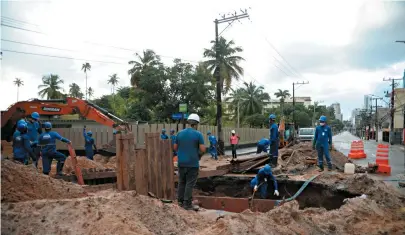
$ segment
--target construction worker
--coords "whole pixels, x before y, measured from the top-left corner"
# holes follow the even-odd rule
[[[37,160],[39,159],[40,155],[40,148],[37,146],[38,142],[38,138],[41,133],[42,133],[42,129],[41,124],[39,120],[40,116],[37,112],[33,112],[28,118],[27,126],[28,130],[27,133],[31,142],[32,148],[34,152],[34,158],[32,158],[33,164],[36,168],[37,166]]]
[[[279,196],[278,187],[277,181],[276,180],[272,173],[271,166],[267,164],[263,167],[265,168],[260,169],[257,175],[251,181],[251,186],[254,192],[256,192],[260,187],[260,196],[263,200],[267,197],[267,193],[268,181],[272,180],[273,181],[274,189],[274,194],[275,196]]]
[[[17,124],[17,128],[18,132],[16,131],[14,136],[13,134],[13,150],[14,160],[20,162],[24,164],[27,158],[27,156],[34,157],[34,153],[31,147],[31,143],[29,137],[27,133],[27,124],[24,122],[20,122]]]
[[[83,134],[85,142],[85,149],[86,157],[91,160],[93,160],[94,153],[93,148],[94,146],[94,149],[97,153],[97,147],[96,147],[94,138],[92,138],[92,132],[90,131],[89,130],[86,134],[86,126],[84,126],[83,130]]]
[[[166,133],[166,130],[163,128],[161,132],[161,135],[160,136],[162,140],[165,140],[169,138]]]
[[[209,153],[211,154],[211,158],[216,159],[214,160],[218,160],[217,151],[217,147],[216,149],[217,144],[217,140],[215,136],[210,133],[212,132],[208,131],[207,133],[209,142],[210,142]]]
[[[267,152],[268,150],[268,146],[269,148],[270,143],[269,139],[265,138],[263,138],[258,142],[257,147],[257,151],[256,153],[258,154],[262,152]]]
[[[231,133],[230,141],[232,152],[232,160],[237,159],[236,149],[237,149],[238,142],[240,138],[238,135],[237,136],[235,130],[232,130]]]
[[[323,156],[324,154],[327,162],[328,170],[332,170],[332,165],[329,150],[332,150],[332,133],[331,129],[326,123],[327,119],[326,116],[321,116],[319,120],[319,125],[316,127],[313,142],[313,147],[314,151],[316,149],[318,153],[318,164],[319,170],[320,172],[324,171],[323,160]]]
[[[270,139],[269,137],[270,145],[270,149],[269,153],[270,163],[273,167],[277,167],[278,157],[279,139],[278,126],[275,121],[276,117],[274,114],[270,114],[269,116],[270,132],[269,130]]]
[[[38,145],[42,148],[41,150],[43,165],[43,174],[49,175],[51,168],[51,164],[53,159],[57,159],[57,174],[62,177],[63,174],[63,168],[66,157],[65,155],[61,153],[56,150],[56,140],[59,140],[70,145],[71,141],[63,137],[57,132],[51,131],[53,125],[49,122],[45,122],[44,125],[45,131],[40,136],[38,141]]]
[[[198,206],[192,205],[192,191],[196,183],[198,177],[199,171],[199,161],[201,157],[206,150],[203,136],[197,129],[200,122],[200,117],[196,114],[192,113],[194,114],[190,114],[187,120],[191,127],[184,129],[177,134],[176,142],[174,148],[178,154],[178,170],[179,174],[178,189],[178,202],[180,206],[187,210],[198,210]]]
[[[176,130],[172,129],[170,131],[170,136],[173,152],[173,156],[177,156],[177,153],[174,149],[174,145],[176,141],[176,138],[175,131]]]

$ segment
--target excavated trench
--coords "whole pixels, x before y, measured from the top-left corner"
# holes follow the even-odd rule
[[[195,189],[194,195],[197,196],[220,197],[243,198],[248,198],[252,196],[252,190],[250,187],[251,178],[241,177],[227,177],[223,176],[221,177],[214,177],[198,179]],[[312,182],[294,199],[297,200],[301,209],[312,207],[322,207],[328,210],[339,209],[343,204],[343,200],[347,198],[352,198],[361,195],[350,193],[346,191],[332,188],[332,187],[321,184],[313,183]],[[285,179],[277,180],[278,184],[278,190],[280,194],[278,197],[274,195],[274,189],[273,182],[269,182],[267,197],[268,201],[281,200],[290,198],[300,190],[301,186],[306,182],[302,181],[296,181]],[[259,191],[257,192],[254,198],[260,199]]]

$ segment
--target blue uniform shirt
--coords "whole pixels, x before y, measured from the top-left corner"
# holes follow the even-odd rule
[[[16,130],[15,131],[13,134],[13,139],[18,136],[20,136],[21,132],[20,134],[20,131]]]
[[[258,145],[265,147],[267,147],[271,144],[270,143],[269,139],[263,138],[258,142]]]
[[[275,123],[273,123],[270,127],[270,143],[273,143],[279,140],[278,125]]]
[[[216,147],[217,141],[216,137],[214,135],[210,135],[208,139],[209,139],[210,145],[210,146],[215,147]]]
[[[28,121],[27,124],[27,133],[30,139],[30,141],[35,142],[37,141],[40,133],[42,133],[42,129],[39,123],[35,121],[33,122]]]
[[[56,152],[56,140],[59,140],[63,142],[67,143],[71,142],[69,140],[59,135],[61,134],[58,133],[53,131],[49,131],[41,134],[38,141],[40,146],[42,146],[42,152],[46,154],[47,153],[52,153]]]
[[[170,136],[171,142],[171,143],[173,146],[176,142],[176,135],[172,135]]]
[[[178,146],[178,167],[199,167],[199,145],[204,145],[204,139],[202,134],[198,131],[192,128],[187,128],[177,133],[176,143]]]
[[[318,125],[315,130],[314,140],[317,147],[318,146],[328,147],[328,145],[332,145],[332,132],[330,127],[326,125],[324,126],[322,126]]]
[[[25,159],[29,154],[31,157],[35,154],[32,151],[31,144],[29,138],[30,137],[26,134],[22,134],[22,136],[18,130],[18,133],[15,132],[13,138],[13,154],[15,159]]]
[[[83,134],[85,141],[85,149],[92,149],[92,148],[94,144],[94,138],[91,138],[93,137],[87,135],[86,132],[85,128],[84,130],[83,128]]]
[[[168,139],[169,137],[165,134],[162,133],[160,136],[162,140]]]
[[[276,180],[274,176],[270,170],[270,172],[268,175],[264,170],[264,168],[261,168],[256,176],[257,184],[257,185],[263,182],[266,177],[267,179],[268,184],[270,180],[273,180],[274,188],[274,190],[278,190],[278,185]]]

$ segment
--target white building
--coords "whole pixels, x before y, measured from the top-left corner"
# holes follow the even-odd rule
[[[311,98],[309,97],[295,97],[295,104],[301,104],[307,107],[310,105],[311,105]],[[268,109],[280,107],[280,99],[271,99],[270,101],[265,104],[264,109]],[[292,97],[291,97],[284,99],[284,104],[293,104],[293,100]]]
[[[338,103],[333,103],[332,106],[335,112],[335,118],[341,121],[343,121],[343,114],[341,112],[340,104]]]
[[[370,109],[371,103],[371,97],[368,95],[364,95],[364,100],[363,109],[368,110]]]

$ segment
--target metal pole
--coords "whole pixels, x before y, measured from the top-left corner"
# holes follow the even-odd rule
[[[237,128],[240,128],[240,104],[238,99],[237,106]]]
[[[295,122],[295,83],[293,83],[293,119],[294,131],[296,127]]]

